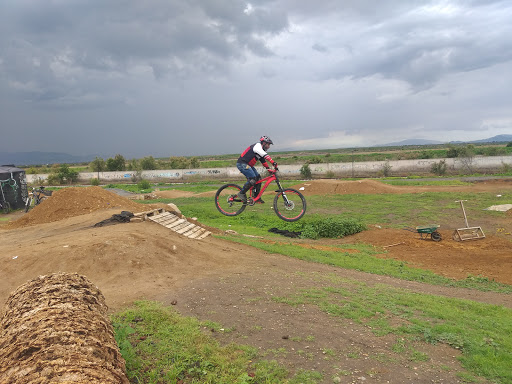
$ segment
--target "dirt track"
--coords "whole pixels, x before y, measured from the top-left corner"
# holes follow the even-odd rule
[[[228,327],[235,327],[235,332],[215,336],[222,340],[251,344],[268,350],[284,348],[290,352],[278,358],[290,368],[314,369],[325,372],[327,377],[338,374],[332,362],[325,360],[321,351],[327,348],[335,350],[340,358],[337,364],[350,373],[349,378],[355,382],[361,377],[374,378],[374,382],[406,383],[459,382],[455,374],[461,368],[455,358],[458,352],[446,347],[422,346],[434,359],[426,363],[417,363],[415,367],[396,356],[397,361],[391,367],[374,359],[348,359],[341,357],[354,351],[371,356],[389,352],[390,339],[375,337],[368,329],[354,324],[343,324],[312,308],[295,309],[271,301],[274,292],[318,285],[318,277],[329,273],[369,284],[383,283],[415,291],[463,298],[512,307],[512,298],[508,295],[436,287],[303,262],[210,237],[200,241],[182,237],[157,224],[146,222],[135,222],[104,227],[92,227],[97,223],[122,210],[145,211],[149,208],[96,187],[84,189],[71,188],[57,192],[46,202],[2,228],[0,232],[0,304],[18,286],[39,275],[57,272],[77,272],[86,276],[100,288],[111,311],[115,311],[138,299],[158,299],[168,304],[177,300],[176,309],[185,314],[216,321]],[[507,238],[488,234],[486,239],[475,242],[429,241],[419,240],[417,235],[404,231],[375,228],[347,239],[313,242],[313,246],[327,246],[339,243],[366,242],[387,250],[382,256],[403,260],[449,277],[483,276],[512,285],[512,243]],[[306,183],[304,194],[341,193],[403,193],[410,187],[391,187],[375,182],[338,182],[329,180]],[[491,191],[507,189],[512,192],[512,184],[493,182],[486,185]],[[283,335],[302,335],[304,341],[293,344]],[[312,357],[294,354],[291,348],[311,350]],[[509,220],[504,222],[506,232],[512,231]],[[305,343],[304,337],[312,334],[315,339]],[[446,187],[453,188],[475,190],[470,187]],[[440,369],[440,365],[449,366],[449,370]],[[450,239],[451,231],[442,234]],[[485,188],[483,183],[475,188]]]

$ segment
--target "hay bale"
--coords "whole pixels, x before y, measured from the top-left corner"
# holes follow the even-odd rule
[[[125,364],[115,340],[112,326],[107,315],[107,308],[103,294],[86,277],[75,274],[60,273],[39,277],[22,285],[8,298],[0,320],[0,384],[39,383],[129,383],[125,373]]]

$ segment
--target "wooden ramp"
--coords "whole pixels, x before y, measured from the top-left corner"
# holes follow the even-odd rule
[[[168,212],[162,209],[157,209],[152,211],[135,214],[135,216],[142,217],[143,220],[149,220],[161,225],[177,233],[190,238],[200,240],[205,238],[212,233],[204,228],[179,217],[172,212]]]

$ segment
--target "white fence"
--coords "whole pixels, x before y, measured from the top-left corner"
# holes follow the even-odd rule
[[[309,166],[313,177],[318,178],[327,176],[334,177],[378,177],[385,174],[389,176],[426,175],[432,174],[431,169],[434,164],[438,164],[441,160],[445,161],[447,174],[494,173],[512,169],[512,156],[497,156],[495,157],[476,157],[469,159],[462,159],[456,158],[384,161],[310,164]],[[142,171],[141,177],[152,182],[180,182],[219,179],[219,180],[244,179],[234,164],[233,167],[221,168],[209,168]],[[90,183],[91,179],[98,178],[102,184],[109,183],[131,183],[137,175],[137,171],[125,171],[121,172],[86,172],[79,173],[79,183]],[[279,171],[287,178],[301,178],[301,165],[279,165]],[[48,178],[49,174],[27,174],[27,183],[32,184],[43,184]],[[264,168],[258,168],[262,173]]]

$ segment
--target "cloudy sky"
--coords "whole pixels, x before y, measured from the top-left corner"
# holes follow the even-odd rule
[[[0,152],[44,151],[109,157],[119,153],[128,158],[238,153],[262,135],[268,135],[276,142],[271,151],[369,146],[415,138],[443,141],[476,140],[512,132],[512,2],[487,0],[436,1],[408,0],[256,0],[251,2],[227,0],[0,0]]]

